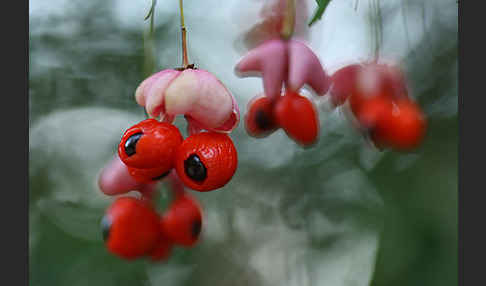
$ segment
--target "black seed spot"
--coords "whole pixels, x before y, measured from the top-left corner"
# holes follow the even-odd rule
[[[151,179],[153,180],[156,181],[154,180],[159,180],[164,178],[165,177],[170,174],[170,170],[157,177]]]
[[[104,216],[101,222],[101,227],[103,239],[106,242],[109,236],[112,222],[111,221],[108,217],[109,216]]]
[[[205,180],[207,176],[207,172],[206,168],[200,159],[196,154],[191,154],[184,162],[184,166],[186,175],[193,180],[199,182],[201,182]]]
[[[197,220],[193,222],[192,226],[191,233],[194,238],[197,238],[201,232],[202,224],[200,220]]]
[[[136,145],[139,140],[143,134],[144,133],[139,132],[132,135],[127,139],[124,146],[125,150],[125,153],[129,156],[131,156],[136,153]]]
[[[255,122],[258,127],[263,130],[266,130],[272,128],[273,122],[271,118],[266,114],[264,110],[260,109],[256,111],[255,118]]]

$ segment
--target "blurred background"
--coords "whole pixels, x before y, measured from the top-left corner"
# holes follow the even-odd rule
[[[410,153],[380,152],[370,147],[340,110],[330,108],[327,96],[313,99],[319,107],[321,126],[320,143],[309,149],[301,149],[280,130],[264,140],[248,137],[242,123],[231,135],[238,150],[239,167],[231,182],[220,190],[207,193],[190,192],[204,205],[205,219],[201,242],[193,249],[176,248],[168,262],[155,264],[144,260],[126,262],[108,253],[104,247],[99,225],[101,217],[114,198],[103,195],[96,185],[97,174],[115,153],[120,137],[127,128],[144,119],[144,111],[134,101],[134,90],[150,71],[181,66],[178,0],[158,1],[155,11],[153,55],[143,40],[150,23],[143,20],[151,5],[150,1],[110,0],[101,1],[29,0],[29,273],[30,285],[330,285],[395,285],[457,285],[458,102],[457,79],[457,5],[455,0],[332,0],[322,18],[307,31],[307,41],[330,74],[347,63],[371,59],[378,41],[380,57],[397,63],[405,70],[411,94],[428,116],[428,133],[421,147]],[[236,78],[232,68],[246,51],[244,36],[259,19],[259,12],[266,1],[208,0],[204,1],[184,0],[190,62],[217,75],[237,97],[242,117],[249,99],[262,91],[261,78]],[[167,185],[160,184],[160,206],[168,203]],[[306,9],[310,19],[317,6],[315,1],[308,0]],[[184,118],[177,118],[176,125],[185,130]]]

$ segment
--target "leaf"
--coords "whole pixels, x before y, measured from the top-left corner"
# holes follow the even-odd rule
[[[332,0],[316,0],[318,6],[311,21],[310,21],[308,25],[310,26],[314,24],[316,21],[320,20],[326,8],[330,2]]]
[[[144,20],[148,20],[151,16],[153,17],[154,10],[157,3],[157,1],[156,0],[152,0],[151,7],[149,11],[145,17]]]

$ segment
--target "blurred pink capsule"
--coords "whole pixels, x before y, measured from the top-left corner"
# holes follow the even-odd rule
[[[268,40],[278,38],[280,38],[288,8],[288,0],[265,0],[260,10],[258,20],[243,36],[243,42],[247,49],[251,49],[259,45]],[[297,37],[304,40],[309,38],[308,16],[308,5],[306,0],[294,0],[295,8],[295,15],[293,38]],[[248,21],[245,17],[242,21]]]
[[[288,77],[287,82],[289,91],[297,92],[305,84],[309,85],[316,93],[317,95],[322,96],[328,91],[330,84],[330,78],[324,70],[318,58],[310,48],[302,42],[294,40],[288,41],[289,56]]]
[[[248,54],[242,58],[235,68],[236,74],[243,77],[246,76],[253,76],[257,75],[263,77],[264,94],[272,99],[276,99],[281,93],[282,85],[286,78],[288,63],[287,42],[279,39],[267,41],[254,49],[250,50]]]
[[[257,74],[263,76],[264,93],[273,100],[277,99],[281,95],[282,85],[285,83],[287,89],[294,92],[298,92],[304,85],[308,85],[317,95],[321,96],[325,94],[329,88],[330,82],[330,78],[324,70],[317,56],[313,53],[311,49],[301,42],[296,40],[287,40],[278,39],[268,41],[252,50],[245,56],[240,61],[235,68],[236,74],[240,76],[253,76]]]
[[[155,183],[148,184],[144,184],[136,182],[130,175],[128,171],[127,167],[119,158],[119,156],[115,156],[103,169],[100,174],[98,179],[98,183],[99,187],[104,194],[112,196],[126,193],[134,190],[138,191],[144,195],[150,195],[155,189]]]
[[[149,77],[140,84],[135,93],[136,100],[139,105],[144,106],[149,116],[156,117],[160,116],[162,121],[173,122],[176,115],[184,115],[202,128],[211,131],[227,133],[231,132],[239,124],[239,111],[237,103],[235,99],[225,86],[212,74],[203,70],[191,69],[187,69],[182,71],[174,70],[163,70]]]

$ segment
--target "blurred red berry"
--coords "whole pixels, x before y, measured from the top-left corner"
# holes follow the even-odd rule
[[[169,123],[161,122],[154,119],[147,119],[128,129],[124,134],[119,145],[118,150],[119,157],[127,166],[135,168],[159,168],[165,172],[169,171],[173,166],[173,156],[176,149],[182,142],[183,138],[177,127]]]
[[[228,135],[219,133],[209,132],[205,132],[192,135],[185,139],[176,151],[175,164],[176,171],[179,177],[184,184],[191,189],[204,192],[214,190],[222,187],[230,181],[236,170],[238,162],[237,157],[237,152],[231,139]]]
[[[102,229],[106,247],[112,253],[124,259],[134,259],[145,255],[154,248],[159,238],[160,234],[159,217],[150,205],[146,201],[142,201],[132,197],[124,197],[116,200],[108,209],[102,220]]]
[[[172,241],[177,244],[189,247],[194,245],[198,241],[202,227],[202,212],[200,207],[196,201],[188,195],[186,193],[185,195],[179,196],[171,203],[166,213],[162,216],[161,223],[163,233]]]
[[[366,100],[376,97],[382,97],[394,100],[406,99],[408,95],[405,79],[401,71],[396,67],[382,64],[372,63],[367,63],[357,70],[355,76],[355,85],[350,89],[351,93],[349,97],[349,101],[351,109],[355,115],[360,113],[360,109]]]
[[[284,96],[280,97],[277,101],[274,112],[279,126],[283,128],[289,137],[298,143],[304,146],[308,146],[313,144],[317,141],[319,133],[319,124],[317,111],[313,103],[307,98],[296,93],[288,92]]]
[[[277,130],[278,126],[274,117],[273,109],[273,105],[267,96],[263,96],[254,100],[250,101],[247,112],[245,116],[245,127],[247,131],[250,136],[259,138],[267,136]]]
[[[410,150],[416,148],[422,141],[425,135],[426,129],[426,121],[425,116],[417,104],[410,100],[400,100],[395,103],[392,108],[382,114],[381,118],[379,119],[370,133],[372,139],[378,146],[389,147],[398,150]]]
[[[359,123],[361,128],[368,129],[373,129],[378,121],[382,119],[386,112],[390,112],[393,107],[393,103],[390,99],[382,97],[375,97],[367,100],[363,102],[359,113],[355,115]]]
[[[150,259],[153,261],[160,261],[168,259],[171,253],[173,245],[173,242],[164,234],[162,234],[157,242],[155,247],[150,253]]]

